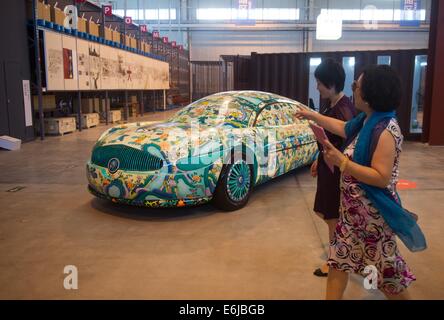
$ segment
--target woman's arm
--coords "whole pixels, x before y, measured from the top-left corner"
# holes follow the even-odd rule
[[[334,118],[322,115],[319,113],[309,110],[301,109],[300,111],[296,112],[295,116],[300,119],[303,118],[314,121],[320,126],[334,134],[343,138],[346,138],[345,129],[345,122]]]
[[[395,142],[393,136],[386,130],[384,130],[380,137],[371,162],[371,167],[362,166],[352,161],[348,161],[344,171],[344,173],[352,176],[359,181],[369,185],[375,186],[381,188],[385,188],[390,184],[395,157]],[[335,148],[327,140],[326,143],[324,158],[325,160],[330,162],[339,167],[345,160],[345,155]]]

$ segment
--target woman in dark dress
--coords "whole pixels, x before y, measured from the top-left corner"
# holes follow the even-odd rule
[[[322,98],[327,100],[329,104],[321,113],[326,116],[345,121],[352,119],[356,114],[355,108],[349,98],[343,92],[345,80],[345,73],[342,65],[331,59],[327,59],[318,66],[315,72],[315,76],[317,83],[317,88]],[[314,206],[314,212],[323,219],[327,223],[329,231],[329,239],[331,240],[333,236],[339,216],[340,196],[340,172],[338,168],[334,166],[334,172],[331,172],[323,157],[322,149],[322,145],[318,143],[320,152],[318,158],[313,164],[311,168],[311,173],[313,177],[317,177],[317,188]],[[329,140],[336,148],[340,149],[344,142],[342,138],[327,131],[325,132]],[[328,276],[328,267],[326,263],[321,267],[315,270],[313,275],[324,277]]]

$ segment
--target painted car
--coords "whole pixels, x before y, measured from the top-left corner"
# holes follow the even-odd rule
[[[219,208],[230,211],[243,207],[248,201],[253,187],[286,173],[296,168],[310,164],[316,159],[318,151],[315,137],[306,120],[295,119],[294,115],[297,110],[307,107],[299,102],[273,94],[254,91],[235,91],[215,94],[199,100],[183,108],[167,121],[157,123],[149,122],[120,125],[112,128],[103,133],[93,148],[91,158],[87,164],[88,189],[95,196],[126,204],[151,207],[180,207],[205,203],[211,201]]]

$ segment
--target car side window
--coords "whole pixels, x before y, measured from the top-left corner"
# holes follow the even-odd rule
[[[285,122],[285,125],[293,125],[295,122],[294,116],[297,110],[297,109],[294,105],[287,103],[281,103],[280,106],[280,111],[282,115],[283,121],[284,124]]]
[[[265,127],[280,126],[291,125],[295,123],[294,116],[296,111],[296,107],[291,104],[285,103],[279,103],[268,106],[264,109],[262,111],[258,117],[256,124],[257,127]]]
[[[302,109],[306,108],[308,108],[302,105],[291,103],[284,103],[282,109],[290,124],[303,124],[307,122],[307,120],[303,120],[301,119],[295,118],[295,114]]]
[[[256,123],[256,127],[273,127],[281,125],[282,117],[277,105],[269,105],[264,108],[261,111],[257,119]]]

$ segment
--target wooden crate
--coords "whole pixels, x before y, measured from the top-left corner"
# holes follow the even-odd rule
[[[149,43],[146,42],[142,42],[141,46],[141,50],[147,53],[151,52],[151,45],[150,47]]]
[[[86,113],[84,114],[90,113],[94,113],[99,110],[100,106],[100,99],[98,98],[82,98],[81,101],[81,105],[82,113]],[[78,105],[78,99],[76,98],[74,98],[73,104],[74,102],[74,107],[77,111]]]
[[[137,102],[135,103],[131,103],[129,106],[129,115],[130,117],[134,117],[137,116],[139,108],[139,104]]]
[[[118,122],[122,120],[122,112],[119,110],[109,110],[108,117],[108,122],[113,123]],[[105,120],[105,113],[106,112],[102,113],[102,117],[101,121],[104,122]]]
[[[37,1],[37,15],[38,19],[46,20],[47,21],[51,21],[51,9],[50,5],[46,5],[42,2],[41,1]]]
[[[78,26],[77,28],[79,32],[85,32],[86,34],[87,30],[87,20],[85,18],[79,17],[78,20]]]
[[[79,128],[79,124],[81,123],[82,124],[82,128],[85,129],[97,126],[98,124],[99,126],[100,118],[98,113],[83,113],[82,116],[82,120],[80,121],[78,121],[78,115],[75,114],[69,115],[76,118],[77,120],[77,128]]]
[[[126,46],[130,46],[131,40],[129,36],[127,35],[123,36],[125,37],[125,44]]]
[[[92,21],[88,21],[88,33],[94,36],[99,37],[99,25]]]
[[[64,24],[65,17],[66,17],[64,12],[61,9],[52,7],[51,14],[51,21],[61,26],[65,25]]]
[[[137,49],[137,40],[135,38],[131,37],[130,38],[130,47]]]
[[[113,41],[113,30],[109,28],[105,27],[105,40]]]
[[[63,135],[63,134],[76,131],[76,118],[74,117],[63,117],[59,118],[45,118],[44,121],[45,134],[52,135]],[[39,126],[36,127],[39,128]]]
[[[42,95],[42,102],[43,110],[52,110],[56,109],[56,99],[55,95]],[[39,96],[35,95],[33,97],[33,102],[34,110],[36,111],[40,110],[38,108],[38,97]]]
[[[119,43],[121,43],[121,33],[118,31],[112,31],[112,41]]]

